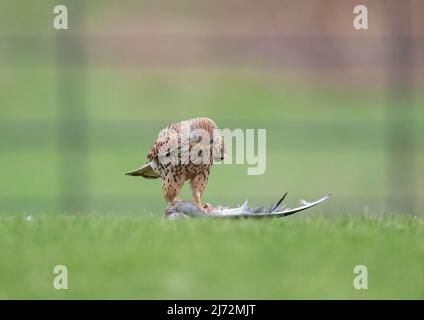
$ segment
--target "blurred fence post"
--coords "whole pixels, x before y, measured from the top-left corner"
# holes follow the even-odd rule
[[[89,198],[89,187],[87,126],[85,102],[85,54],[83,28],[83,16],[84,12],[83,1],[79,0],[75,1],[63,0],[56,4],[63,4],[68,8],[69,20],[69,30],[56,30],[56,45],[58,101],[58,132],[61,197],[61,210],[68,212],[80,212],[87,209]]]
[[[410,213],[414,212],[415,195],[414,190],[414,153],[411,81],[412,83],[411,63],[412,53],[410,1],[389,0],[384,3],[386,7],[386,24],[390,42],[387,48],[391,54],[387,77],[387,99],[386,132],[388,152],[388,204],[391,210],[396,210]]]

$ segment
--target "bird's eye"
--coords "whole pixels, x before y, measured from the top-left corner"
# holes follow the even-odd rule
[[[198,157],[201,157],[202,155],[202,150],[199,150],[198,153]]]

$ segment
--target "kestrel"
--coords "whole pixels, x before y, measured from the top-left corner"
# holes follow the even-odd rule
[[[163,182],[162,186],[164,197],[168,205],[178,200],[180,193],[185,181],[190,180],[190,183],[193,196],[193,200],[200,208],[204,208],[201,198],[207,184],[211,166],[214,161],[220,161],[224,159],[224,141],[222,135],[218,133],[216,124],[212,119],[206,118],[196,118],[171,124],[160,132],[157,140],[155,141],[147,155],[147,162],[141,167],[133,171],[127,173],[127,175],[136,176],[141,176],[148,179],[162,178]]]

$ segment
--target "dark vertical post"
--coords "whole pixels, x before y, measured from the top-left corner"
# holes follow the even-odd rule
[[[387,83],[387,93],[388,97],[387,106],[387,115],[388,177],[389,205],[391,210],[395,210],[410,213],[414,211],[414,163],[413,158],[414,147],[413,140],[412,95],[411,84],[412,80],[411,67],[411,51],[412,43],[411,26],[410,1],[389,0],[384,2],[386,9],[386,29],[390,35],[388,38],[390,42],[388,47],[390,54]]]
[[[67,6],[69,30],[56,30],[57,84],[58,100],[57,104],[59,121],[58,136],[60,169],[61,203],[62,210],[68,212],[80,212],[85,210],[88,204],[89,176],[87,158],[87,123],[85,111],[85,59],[83,27],[83,0],[62,0],[56,3]]]

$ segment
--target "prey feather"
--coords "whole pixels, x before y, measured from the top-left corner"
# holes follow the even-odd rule
[[[314,201],[310,202],[301,199],[299,206],[291,208],[286,206],[283,202],[287,195],[287,193],[285,193],[282,198],[277,201],[269,207],[249,207],[247,199],[241,206],[233,208],[222,206],[215,206],[209,205],[201,210],[195,203],[188,201],[175,201],[174,203],[170,204],[165,213],[165,218],[196,217],[215,217],[220,218],[225,217],[229,218],[246,217],[264,218],[265,217],[285,217],[305,210],[313,207],[327,200],[332,194],[327,194]]]

